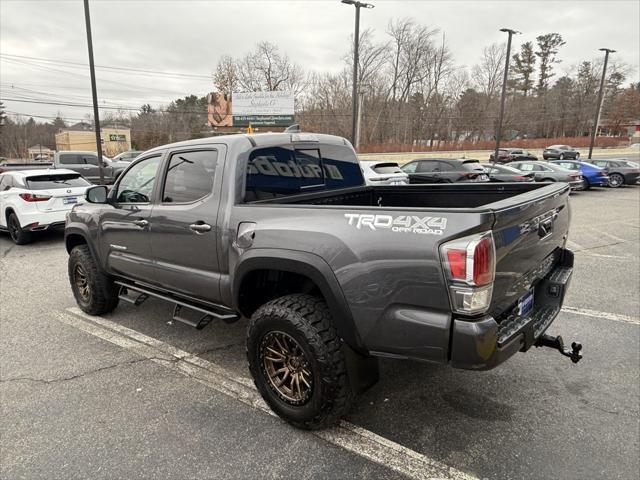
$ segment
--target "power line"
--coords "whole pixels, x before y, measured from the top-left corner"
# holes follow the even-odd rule
[[[135,72],[142,74],[149,74],[153,75],[177,77],[206,79],[211,80],[211,75],[197,74],[192,74],[180,72],[172,72],[153,70],[125,67],[102,65],[95,65],[96,68],[128,73]],[[10,59],[23,59],[29,61],[36,61],[40,63],[47,63],[57,65],[69,66],[74,68],[81,67],[88,67],[89,65],[83,63],[49,59],[34,57],[19,55],[6,54],[2,53],[0,57],[4,57]]]

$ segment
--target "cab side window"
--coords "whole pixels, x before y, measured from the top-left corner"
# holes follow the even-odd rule
[[[412,162],[403,166],[402,169],[404,172],[409,174],[417,172],[416,171],[416,167],[418,166],[418,162]]]
[[[167,170],[162,197],[162,203],[190,203],[201,199],[211,194],[213,190],[215,170],[217,162],[217,150],[202,150],[198,151],[182,152],[172,154]]]
[[[156,179],[161,157],[155,156],[141,161],[124,173],[118,185],[117,195],[116,199],[118,203],[150,203],[151,196]]]

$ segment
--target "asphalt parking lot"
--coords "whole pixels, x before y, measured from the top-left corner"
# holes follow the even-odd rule
[[[481,373],[453,370],[444,366],[396,361],[382,361],[381,382],[358,399],[347,421],[339,428],[316,434],[298,431],[267,413],[250,384],[244,352],[245,319],[231,325],[213,323],[200,332],[181,324],[169,325],[170,305],[151,299],[140,308],[123,303],[113,313],[94,320],[78,313],[66,277],[66,255],[61,234],[45,234],[30,246],[14,246],[5,233],[0,235],[0,478],[10,478],[437,478],[543,479],[638,478],[640,425],[640,185],[616,189],[595,189],[571,195],[572,223],[569,247],[576,253],[576,266],[565,308],[549,331],[583,343],[585,359],[577,365],[549,349],[532,349],[492,371]]]

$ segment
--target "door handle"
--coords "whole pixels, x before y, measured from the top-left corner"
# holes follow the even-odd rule
[[[147,220],[141,219],[139,220],[135,220],[133,223],[138,226],[143,228],[148,226],[149,222]]]
[[[211,225],[204,223],[194,223],[189,226],[190,230],[194,231],[196,233],[201,234],[209,231],[212,229]]]

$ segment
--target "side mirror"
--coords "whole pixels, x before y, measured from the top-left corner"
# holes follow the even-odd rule
[[[97,185],[99,186],[94,186],[88,189],[85,194],[85,197],[88,203],[103,204],[108,203],[107,200],[108,190],[107,186],[103,185]]]

